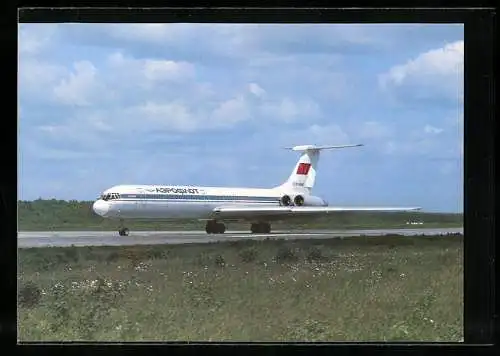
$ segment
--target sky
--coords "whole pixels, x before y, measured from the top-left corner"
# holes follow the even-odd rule
[[[18,114],[19,142],[18,197],[23,200],[42,198],[93,200],[105,189],[117,184],[144,184],[261,187],[274,187],[287,180],[298,158],[298,153],[282,149],[289,146],[305,144],[364,144],[364,147],[322,152],[313,193],[326,199],[332,205],[386,205],[419,206],[430,212],[463,212],[463,85],[464,39],[463,25],[434,24],[95,24],[19,24]]]

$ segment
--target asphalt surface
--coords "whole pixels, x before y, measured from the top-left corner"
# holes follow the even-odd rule
[[[378,236],[388,234],[398,234],[406,236],[423,235],[435,235],[453,233],[463,233],[463,228],[410,228],[406,229],[354,230],[316,230],[294,231],[277,231],[267,234],[251,234],[246,231],[228,231],[224,234],[208,234],[204,231],[131,231],[129,236],[120,236],[114,231],[64,231],[18,232],[18,248],[43,247],[90,246],[104,246],[172,244],[203,243],[244,239],[262,240],[268,238],[286,239],[333,238],[352,236]]]

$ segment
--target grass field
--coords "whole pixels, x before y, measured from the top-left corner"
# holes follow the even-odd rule
[[[19,249],[18,339],[22,341],[32,340],[181,341],[383,341],[411,340],[426,341],[460,341],[463,337],[463,236],[409,237],[391,236],[367,238],[363,237],[325,240],[269,241],[240,241],[198,245]]]

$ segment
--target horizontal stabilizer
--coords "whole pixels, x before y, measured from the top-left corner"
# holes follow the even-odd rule
[[[292,147],[285,147],[285,149],[289,149],[295,151],[319,150],[330,149],[337,149],[341,148],[358,147],[363,146],[363,144],[346,144],[344,145],[325,145],[321,146],[311,145],[300,145]]]

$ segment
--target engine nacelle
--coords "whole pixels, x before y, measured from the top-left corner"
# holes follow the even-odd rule
[[[290,196],[288,195],[284,195],[280,200],[280,204],[283,206],[288,206],[292,205],[292,200]]]
[[[309,195],[296,195],[293,200],[295,206],[325,206],[327,205],[325,201],[321,198]]]

